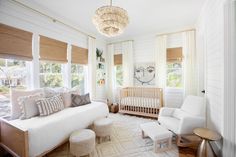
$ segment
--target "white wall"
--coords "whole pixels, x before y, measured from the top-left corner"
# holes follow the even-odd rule
[[[223,113],[224,109],[223,104],[224,96],[223,98],[224,85],[223,87],[224,77],[224,26],[223,28],[224,20],[223,16],[224,14],[224,0],[208,0],[205,5],[201,13],[197,26],[197,37],[198,52],[204,51],[205,55],[205,80],[207,104],[208,127],[218,131],[218,132],[223,133]]]
[[[202,83],[200,83],[200,86],[205,86],[206,93],[205,96],[207,100],[207,127],[219,132],[222,136],[224,132],[223,122],[224,124],[224,62],[224,4],[225,0],[208,0],[205,4],[202,11],[200,16],[196,27],[197,37],[197,53],[202,55],[198,56],[199,72],[205,75],[205,85]],[[222,148],[222,143],[217,141],[216,145],[218,150]],[[205,62],[200,60],[204,58]]]
[[[144,36],[133,38],[134,42],[134,64],[137,63],[144,63],[155,62],[154,56],[155,52],[155,35],[151,35],[149,36]]]
[[[17,3],[12,1],[0,0],[0,23],[1,23],[21,29],[32,32],[34,35],[34,39],[38,40],[37,39],[37,35],[42,35],[55,39],[84,48],[88,48],[88,36],[77,31],[73,29],[58,22],[55,22],[51,19],[47,17],[29,9]],[[96,41],[97,45],[98,48],[103,49],[105,53],[106,51],[106,43],[105,41],[101,39],[97,39]],[[98,97],[105,97],[104,86],[104,90],[103,88],[97,90]],[[33,81],[38,80],[37,75],[34,75],[34,77],[32,77],[32,83],[30,84],[34,84],[34,88],[36,83]],[[36,50],[34,46],[39,42],[34,40],[33,53],[35,55],[35,51],[39,51],[37,46]],[[38,69],[40,67],[35,67],[34,70]],[[38,85],[35,86],[38,87]],[[36,74],[38,73],[33,73]]]
[[[156,40],[156,36],[155,34],[153,35],[141,36],[133,38],[134,44],[134,64],[139,63],[146,63],[155,62],[155,58]],[[181,89],[173,89],[167,88],[165,91],[165,105],[171,107],[180,107],[183,101],[183,90]],[[167,41],[167,47],[169,48],[178,47],[182,47],[182,33],[177,33],[179,34],[172,34],[168,36]],[[122,51],[121,45],[120,43],[116,43],[118,44],[115,44],[115,53],[123,52]]]

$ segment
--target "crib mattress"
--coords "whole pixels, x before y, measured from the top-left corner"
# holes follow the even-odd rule
[[[122,98],[120,102],[122,106],[123,105],[131,106],[140,107],[155,108],[160,108],[160,102],[158,98],[153,98],[137,97],[124,97],[126,98]]]

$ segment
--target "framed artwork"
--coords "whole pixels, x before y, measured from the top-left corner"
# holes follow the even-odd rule
[[[137,63],[136,65],[135,63],[134,72],[134,85],[137,86],[151,86],[155,85],[155,63]]]

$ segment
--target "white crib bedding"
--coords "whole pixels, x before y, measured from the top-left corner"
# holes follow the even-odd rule
[[[137,97],[124,97],[123,99],[122,97],[120,104],[121,102],[121,105],[133,106],[138,107],[156,108],[160,108],[160,100],[157,98],[153,98]]]

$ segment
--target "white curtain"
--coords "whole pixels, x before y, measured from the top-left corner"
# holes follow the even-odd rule
[[[125,41],[127,42],[122,42],[122,56],[123,72],[123,86],[125,87],[129,86],[133,86],[134,67],[133,58],[133,41]]]
[[[197,73],[196,64],[196,56],[195,35],[195,31],[186,31],[188,32],[183,32],[183,47],[184,65],[184,94],[185,98],[187,95],[197,95],[197,79],[196,71]]]
[[[96,39],[91,37],[88,37],[88,91],[90,94],[90,98],[92,99],[96,99]]]
[[[164,89],[166,85],[166,62],[167,46],[167,36],[165,35],[161,36],[157,36],[156,41],[156,46],[155,57],[156,71],[155,75],[156,79],[156,86],[157,86]]]
[[[114,86],[115,88],[114,83],[115,83],[114,70],[114,44],[109,44],[107,47],[107,83],[108,81],[107,86],[107,92],[109,101],[112,102],[114,101]]]

